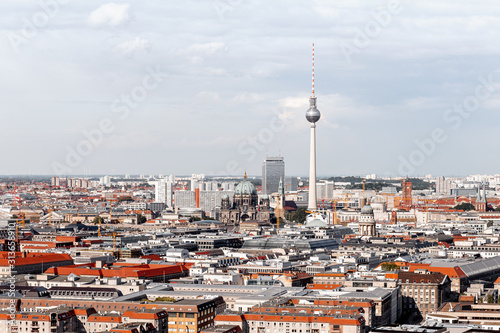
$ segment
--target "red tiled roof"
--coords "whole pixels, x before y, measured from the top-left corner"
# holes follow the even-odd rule
[[[126,263],[115,264],[109,268],[95,268],[95,263],[89,263],[91,264],[73,265],[49,268],[46,272],[47,274],[64,275],[69,275],[72,273],[83,276],[114,277],[121,277],[144,278],[180,273],[190,270],[184,265],[163,265],[141,264],[141,265]]]
[[[29,253],[25,256],[20,252],[16,252],[15,265],[16,266],[30,265],[37,264],[48,264],[58,262],[73,261],[71,257],[67,254],[47,253]],[[7,251],[0,251],[0,267],[5,267],[9,265],[9,261],[10,259]]]
[[[307,289],[311,289],[326,290],[334,290],[339,288],[343,286],[340,284],[308,284],[307,287]]]

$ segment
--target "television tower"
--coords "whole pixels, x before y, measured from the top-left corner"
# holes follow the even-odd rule
[[[312,48],[312,95],[309,100],[310,102],[310,106],[306,113],[306,118],[310,123],[310,163],[309,184],[309,188],[308,211],[317,211],[316,179],[316,145],[315,134],[316,122],[319,121],[321,115],[319,111],[316,107],[316,99],[314,91],[314,42]]]

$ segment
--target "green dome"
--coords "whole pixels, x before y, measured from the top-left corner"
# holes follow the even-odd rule
[[[235,194],[238,195],[256,195],[257,193],[257,191],[254,185],[249,181],[245,180],[238,184],[235,189]]]

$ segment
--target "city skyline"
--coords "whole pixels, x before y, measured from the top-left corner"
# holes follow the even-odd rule
[[[43,174],[47,175],[164,173],[185,174],[201,172],[212,175],[258,175],[261,162],[267,154],[285,156],[288,175],[308,175],[308,125],[304,117],[310,90],[310,44],[316,43],[316,89],[323,120],[317,131],[317,176],[377,173],[381,176],[495,174],[498,161],[490,137],[498,128],[498,67],[496,59],[500,49],[494,42],[500,30],[499,10],[493,1],[483,1],[477,6],[450,1],[437,5],[428,0],[415,3],[362,1],[332,5],[324,1],[309,3],[265,2],[159,2],[143,4],[128,1],[71,3],[53,0],[52,6],[6,1],[0,5],[1,28],[2,90],[3,110],[0,114],[3,163],[0,167],[1,175]],[[474,146],[474,154],[464,154]]]

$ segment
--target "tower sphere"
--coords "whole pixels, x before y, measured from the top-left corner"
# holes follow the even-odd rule
[[[321,115],[319,110],[316,107],[316,97],[310,97],[310,108],[307,110],[306,115],[306,119],[311,123],[315,123],[318,121],[319,121]]]

